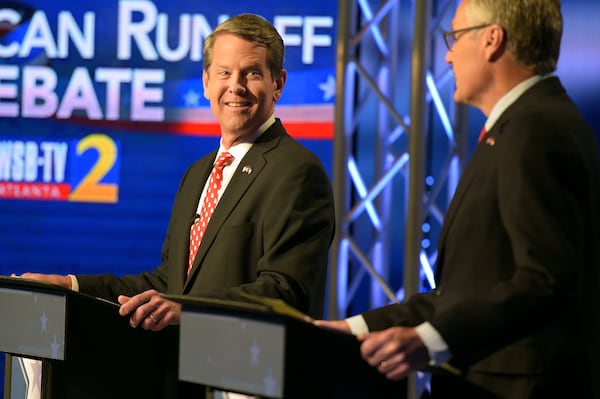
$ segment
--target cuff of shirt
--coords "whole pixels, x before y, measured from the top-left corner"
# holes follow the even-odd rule
[[[361,315],[356,315],[345,319],[348,324],[350,327],[351,331],[354,335],[358,335],[365,334],[369,333],[369,330],[365,320],[364,319]]]
[[[428,350],[430,358],[430,366],[438,366],[446,362],[451,358],[451,354],[445,341],[436,329],[428,322],[424,322],[416,327],[415,330]]]
[[[70,274],[68,275],[71,279],[71,285],[72,285],[71,289],[74,291],[79,291],[79,286],[78,281],[75,275]]]

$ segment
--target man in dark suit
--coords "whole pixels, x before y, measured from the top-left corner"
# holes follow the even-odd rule
[[[329,248],[334,232],[333,198],[330,181],[319,159],[287,134],[280,120],[274,117],[275,105],[283,91],[287,74],[283,68],[284,50],[283,40],[271,24],[257,15],[243,14],[234,17],[219,25],[205,41],[203,79],[204,93],[221,128],[220,147],[196,162],[185,172],[175,199],[162,251],[162,263],[152,271],[119,277],[112,275],[83,275],[67,276],[27,273],[21,277],[44,280],[99,297],[120,302],[120,314],[129,317],[131,326],[157,331],[180,323],[181,305],[161,297],[161,293],[203,296],[226,299],[242,299],[240,292],[281,299],[290,305],[314,317],[322,317],[323,313]],[[230,164],[222,167],[222,184],[217,194],[218,202],[210,219],[203,220],[203,201],[210,191],[206,186],[216,159],[224,152],[231,154]],[[203,221],[207,224],[198,249],[190,249],[190,231]]]
[[[595,134],[575,107],[558,78],[550,75],[556,69],[562,32],[562,19],[559,0],[462,0],[452,22],[452,31],[444,34],[449,49],[446,58],[453,68],[456,82],[455,101],[476,106],[487,116],[484,132],[450,204],[438,242],[437,289],[409,297],[405,302],[375,309],[345,320],[321,321],[321,325],[351,331],[359,336],[363,359],[391,379],[401,379],[418,370],[432,369],[431,398],[503,398],[507,399],[586,398],[598,397],[599,364],[600,268],[600,164]]]

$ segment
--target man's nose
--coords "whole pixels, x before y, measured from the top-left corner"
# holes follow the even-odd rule
[[[238,95],[242,95],[246,93],[246,88],[245,83],[242,78],[243,77],[239,76],[232,75],[229,84],[229,90],[230,92]]]

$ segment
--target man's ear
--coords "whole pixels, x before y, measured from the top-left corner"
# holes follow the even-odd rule
[[[205,70],[203,70],[202,78],[203,86],[203,94],[205,98],[205,99],[210,100],[208,92],[208,72]]]
[[[486,53],[487,57],[490,61],[494,61],[498,59],[504,52],[506,48],[506,44],[507,38],[505,30],[499,25],[493,24],[485,30],[484,34]]]
[[[280,75],[275,81],[276,88],[274,92],[273,97],[274,102],[277,102],[281,96],[287,77],[287,71],[283,68]]]

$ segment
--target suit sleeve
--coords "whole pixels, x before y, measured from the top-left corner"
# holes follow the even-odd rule
[[[485,292],[459,298],[460,293],[455,293],[454,305],[434,315],[431,322],[447,342],[454,357],[466,364],[470,364],[510,344],[536,333],[556,331],[565,331],[559,323],[577,323],[569,315],[574,315],[577,285],[583,263],[585,229],[586,190],[588,172],[582,161],[575,141],[566,134],[568,128],[542,115],[533,113],[503,128],[510,133],[498,138],[495,150],[498,152],[496,201],[497,217],[480,222],[494,225],[488,229],[498,232],[493,236],[494,242],[480,243],[489,250],[490,265],[496,265],[489,272],[497,274],[496,281]],[[451,267],[461,267],[457,265],[446,265],[449,274]],[[491,267],[481,263],[480,268]]]

